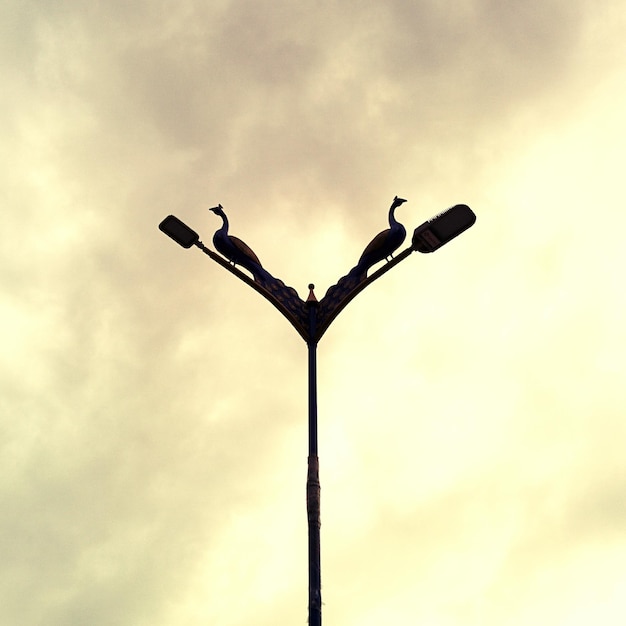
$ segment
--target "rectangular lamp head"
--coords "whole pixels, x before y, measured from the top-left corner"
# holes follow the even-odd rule
[[[175,241],[184,248],[189,248],[194,245],[199,241],[199,235],[178,218],[172,215],[168,215],[159,225],[159,229]]]
[[[476,220],[476,216],[468,206],[463,204],[459,204],[450,208],[429,220],[415,229],[412,240],[412,246],[414,250],[424,253],[429,253],[435,251],[472,226]]]

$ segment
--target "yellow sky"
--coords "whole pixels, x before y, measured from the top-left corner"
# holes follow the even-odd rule
[[[306,481],[306,345],[272,306],[198,251],[180,249],[156,229],[162,218],[173,212],[198,231],[207,246],[220,221],[206,208],[223,203],[233,232],[254,249],[267,269],[305,297],[312,281],[318,298],[353,266],[372,237],[387,226],[387,209],[395,194],[409,200],[395,214],[409,231],[453,203],[468,203],[479,217],[474,227],[432,255],[414,254],[361,293],[335,321],[319,345],[319,419],[322,498],[322,577],[325,625],[424,624],[431,626],[622,625],[626,616],[626,502],[623,269],[626,265],[623,183],[626,137],[625,9],[619,1],[530,2],[518,7],[484,1],[450,3],[393,1],[388,3],[184,2],[51,5],[10,1],[1,9],[3,211],[0,311],[1,540],[0,623],[24,626],[179,626],[305,623],[307,602]]]

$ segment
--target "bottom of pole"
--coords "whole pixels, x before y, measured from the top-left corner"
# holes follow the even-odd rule
[[[309,560],[309,626],[321,626],[321,565],[320,532],[321,523],[320,512],[319,460],[317,456],[309,456],[306,489],[309,548],[308,554]]]

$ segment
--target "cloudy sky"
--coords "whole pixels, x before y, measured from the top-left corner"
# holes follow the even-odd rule
[[[177,214],[209,241],[220,220],[206,209],[221,202],[230,217],[231,231],[252,246],[267,269],[305,297],[311,281],[319,297],[353,266],[370,238],[387,226],[387,209],[396,194],[409,200],[396,213],[408,230],[455,203],[468,203],[478,215],[476,226],[433,255],[413,255],[363,292],[337,319],[318,346],[324,624],[425,624],[432,626],[622,625],[626,617],[626,402],[624,394],[626,223],[623,184],[626,155],[626,10],[620,0],[465,1],[311,2],[249,0],[102,2],[6,0],[0,8],[2,202],[0,324],[0,623],[12,626],[270,626],[306,623],[306,344],[270,304],[196,249],[184,251],[156,229],[166,214]]]

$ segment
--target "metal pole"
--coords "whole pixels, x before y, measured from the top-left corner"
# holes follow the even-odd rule
[[[308,615],[309,626],[321,626],[321,584],[320,515],[320,492],[317,423],[317,370],[316,353],[317,345],[315,329],[318,302],[313,294],[313,285],[310,285],[311,292],[307,304],[309,311],[309,338],[307,342],[308,352],[308,392],[309,400],[308,423],[309,434],[308,451],[308,465],[306,489],[308,528],[309,593]]]

